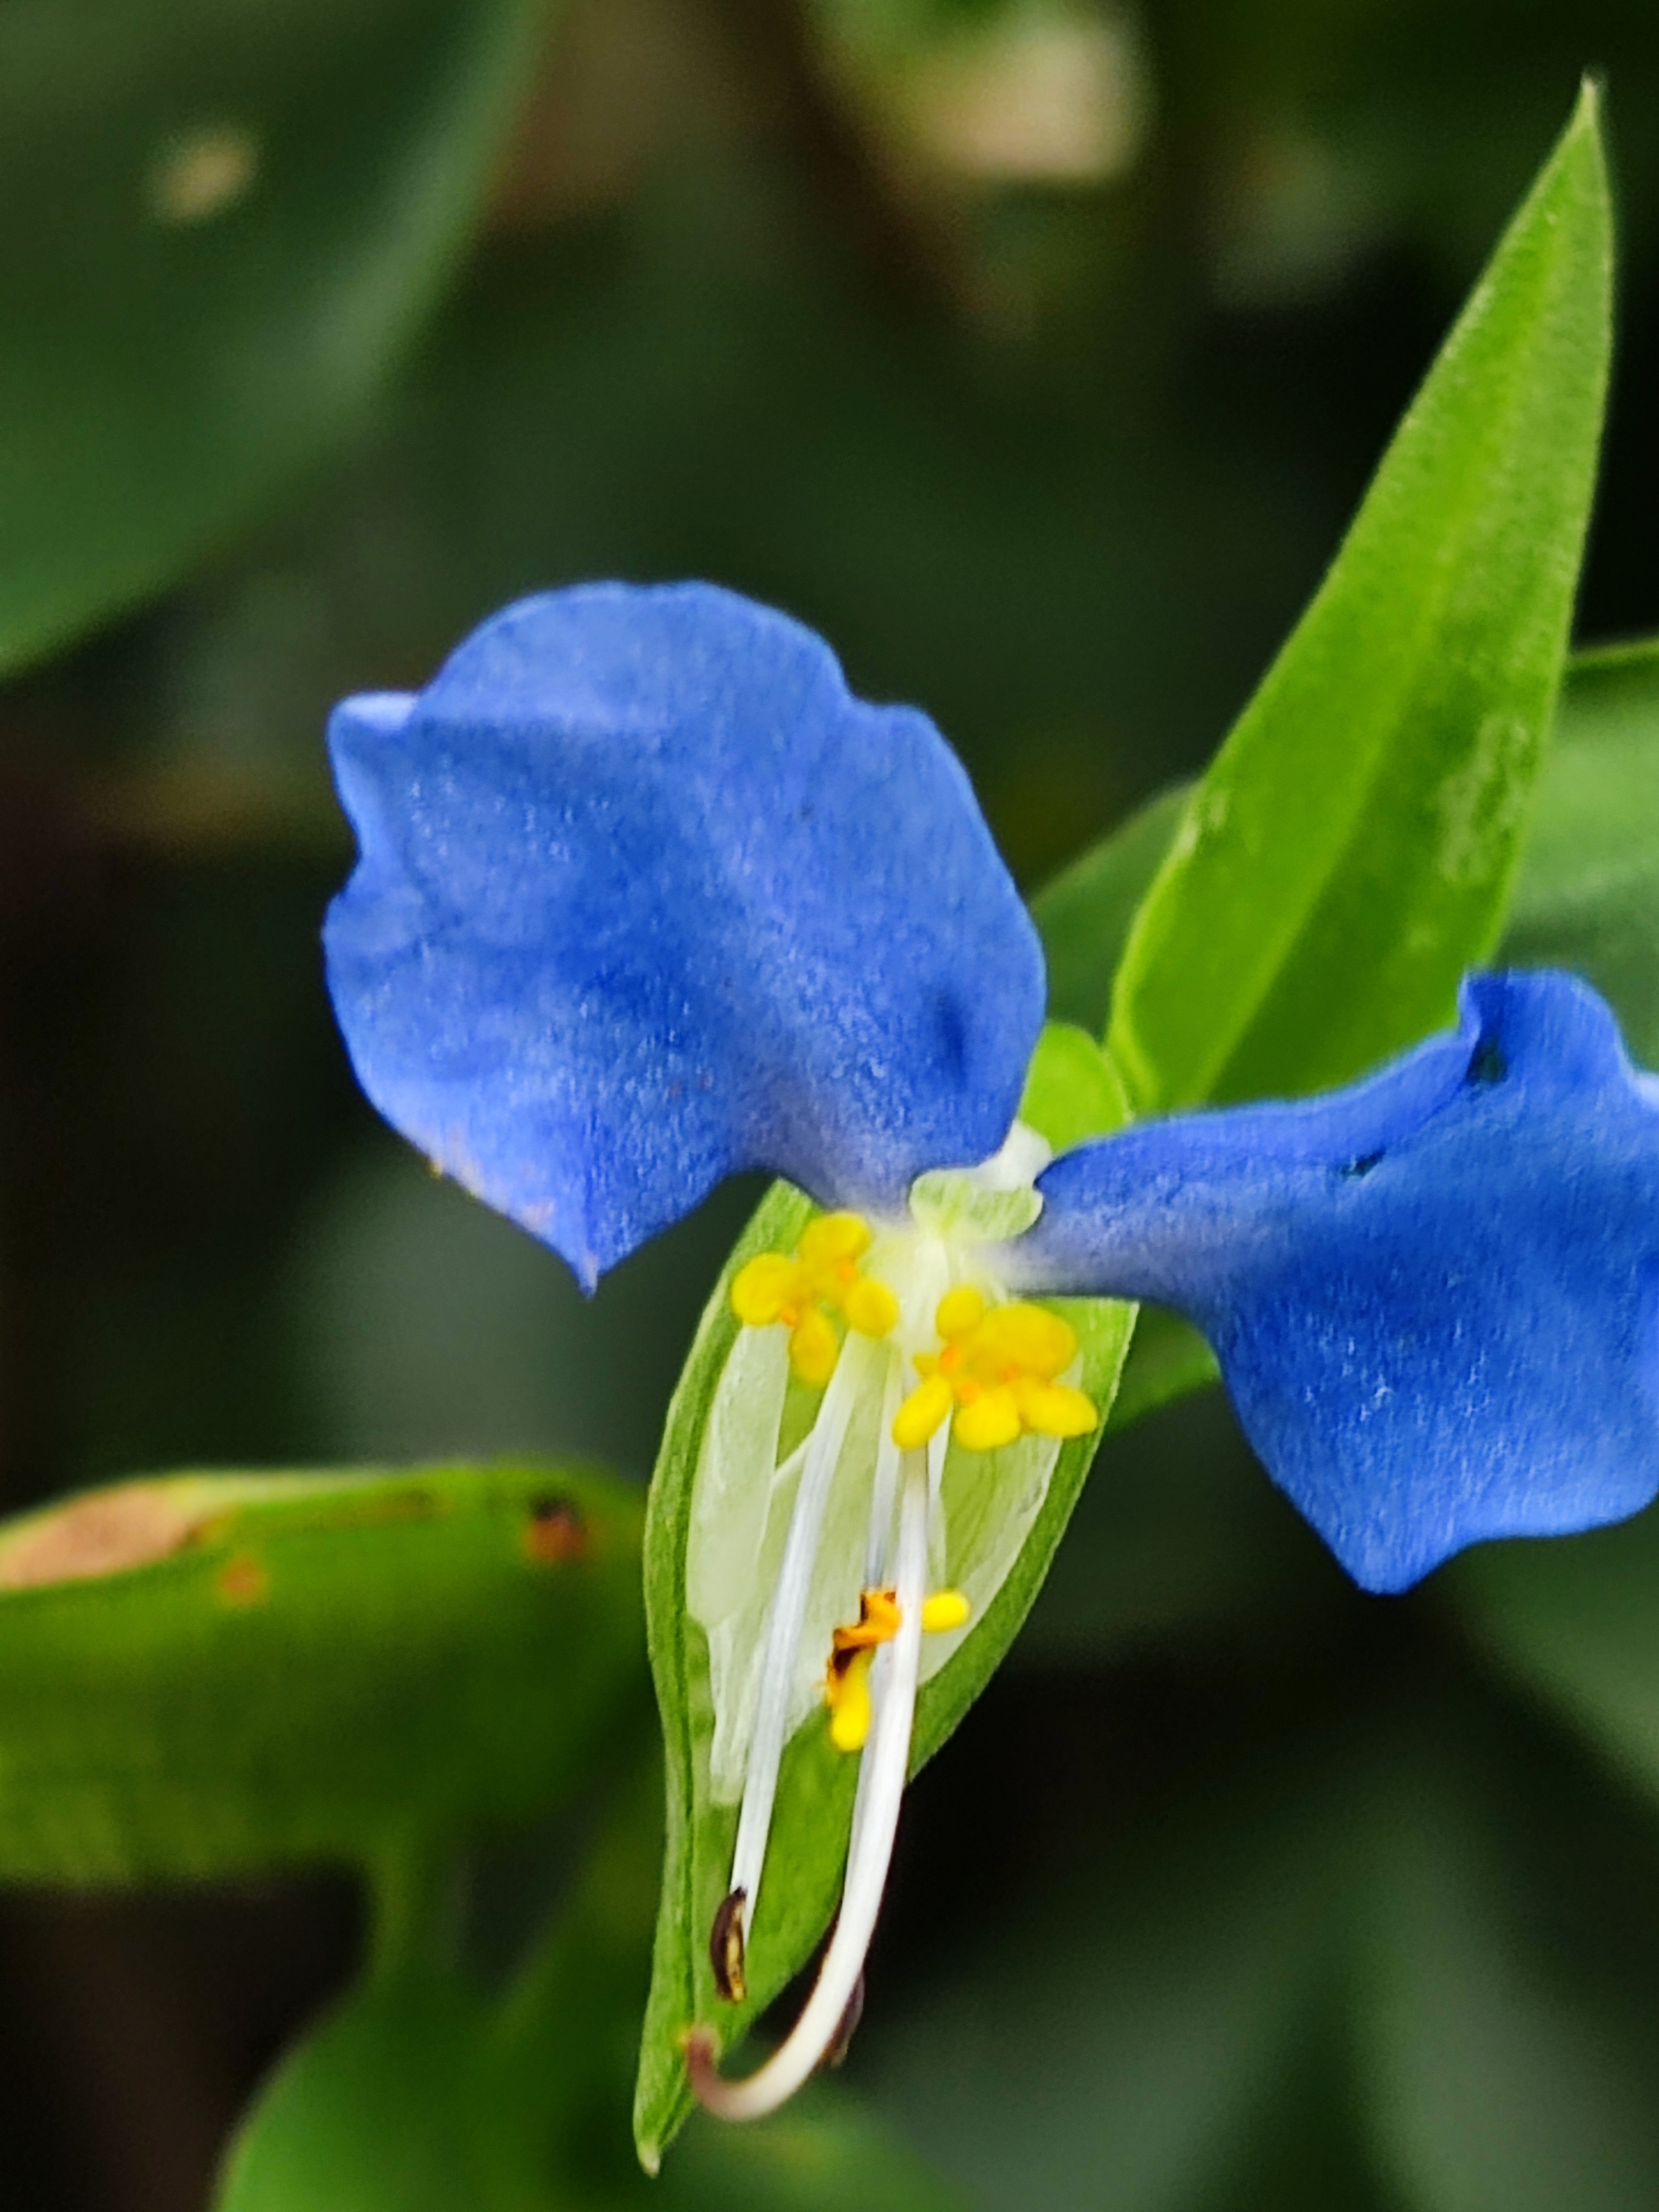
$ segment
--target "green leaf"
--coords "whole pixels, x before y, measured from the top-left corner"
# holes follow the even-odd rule
[[[355,420],[430,302],[475,217],[544,16],[538,0],[305,0],[265,10],[219,0],[94,0],[92,6],[11,8],[0,14],[0,289],[8,304],[0,346],[0,670],[15,667],[170,580],[307,466]]]
[[[654,1759],[631,1778],[590,1840],[585,1864],[503,1993],[490,1996],[459,1966],[427,1964],[360,1989],[284,2060],[240,2128],[228,2159],[216,2212],[558,2212],[577,2205],[593,2212],[839,2212],[852,2201],[875,2212],[958,2212],[959,2202],[895,2135],[837,2087],[820,2083],[777,2120],[739,2130],[700,2123],[661,2182],[641,2174],[629,2141],[629,2075],[647,1960],[660,1843],[660,1789]]]
[[[1092,1035],[1103,1035],[1109,1023],[1113,985],[1135,917],[1175,839],[1194,787],[1183,782],[1158,793],[1054,878],[1031,901],[1031,913],[1042,939],[1047,967],[1049,1015],[1054,1020],[1076,1024]]]
[[[975,2202],[1015,2212],[1183,2212],[1305,2201],[1241,2185],[1286,2087],[1300,2087],[1309,2051],[1328,2040],[1328,1993],[1340,1953],[1346,1843],[1340,1797],[1316,1767],[1279,1755],[1267,1782],[1258,1767],[1243,1781],[1192,1746],[1182,1802],[1133,1820],[1127,1836],[1032,1837],[1044,1874],[1008,1897],[982,1884],[983,1918],[920,1991],[894,1989],[867,2012],[856,2049],[881,2105],[932,2162],[972,2190]],[[1369,2193],[1338,2190],[1315,2203],[1369,2207]],[[1086,1824],[1090,1800],[1066,1799]]]
[[[692,2106],[679,2037],[692,2024],[713,2021],[728,2050],[810,1957],[838,1904],[858,1763],[834,1749],[822,1718],[799,1726],[785,1751],[767,1857],[767,1881],[746,1950],[747,1999],[736,2006],[720,1998],[708,1955],[709,1929],[728,1887],[738,1808],[714,1802],[709,1765],[714,1723],[707,1638],[686,1607],[687,1563],[694,1482],[717,1386],[738,1334],[728,1293],[736,1271],[758,1252],[792,1249],[811,1212],[808,1200],[780,1184],[766,1198],[740,1240],[705,1312],[670,1413],[647,1510],[645,1580],[648,1639],[665,1745],[668,1839],[634,2124],[641,2160],[652,2171]],[[1066,1443],[1012,1571],[955,1654],[920,1692],[911,1762],[914,1772],[945,1742],[1000,1661],[1037,1595],[1092,1458],[1098,1434]],[[1079,1332],[1084,1388],[1103,1410],[1110,1406],[1133,1310],[1104,1302],[1054,1302]]]
[[[1457,976],[1494,944],[1560,676],[1596,461],[1609,348],[1612,225],[1595,92],[1587,86],[1571,124],[1511,224],[1399,430],[1322,588],[1189,802],[1176,840],[1137,918],[1116,982],[1109,1043],[1139,1110],[1313,1089],[1347,1079],[1449,1017]]]
[[[1111,1432],[1121,1431],[1164,1405],[1215,1382],[1220,1375],[1215,1355],[1202,1335],[1179,1315],[1167,1310],[1145,1305],[1139,1308],[1133,1334],[1108,1426]]]
[[[1644,2212],[1659,2200],[1659,2049],[1651,1999],[1659,1936],[1651,1906],[1655,1868],[1650,1836],[1637,1833],[1618,1804],[1583,1794],[1577,1777],[1529,1743],[1508,1774],[1494,1758],[1493,1713],[1475,1707],[1439,1745],[1419,1722],[1408,1753],[1381,1769],[1368,1814],[1369,1863],[1354,1885],[1361,1939],[1352,1982],[1356,2073],[1369,2133],[1399,2200],[1421,2212]]]
[[[560,1466],[506,1464],[389,1474],[184,1476],[98,1492],[0,1529],[0,1879],[112,1882],[221,1875],[312,1860],[394,1860],[415,1840],[538,1815],[582,1785],[619,1723],[642,1702],[638,1583],[641,1510],[638,1494],[601,1475]]]
[[[1504,941],[1503,958],[1517,964],[1564,966],[1586,976],[1613,1005],[1633,1054],[1650,1066],[1659,1062],[1659,640],[1583,655],[1574,663],[1563,697],[1555,749],[1547,763]]]
[[[458,1980],[434,1975],[428,1982],[374,1984],[333,2015],[285,2061],[231,2147],[217,2212],[299,2212],[306,2206],[340,2212],[503,2212],[509,2207],[555,2209],[554,2190],[512,2173],[514,2148],[500,2126],[484,2066],[489,2053],[489,2019],[479,1997]]]
[[[1659,815],[1659,640],[1578,653],[1570,664],[1498,951],[1501,964],[1565,967],[1586,976],[1612,1003],[1633,1054],[1650,1066],[1659,1063],[1659,850],[1651,830]],[[1050,961],[1051,997],[1073,1006],[1105,1006],[1129,930],[1134,899],[1150,885],[1176,833],[1189,785],[1161,794],[1069,866],[1031,905]],[[1162,1404],[1216,1380],[1215,1358],[1196,1332],[1174,1315],[1143,1307],[1112,1410],[1111,1429],[1121,1429]]]
[[[1048,1105],[1038,1085],[1044,1053],[1058,1050],[1048,1040],[1065,1038],[1067,1053],[1078,1050],[1070,1039],[1105,1028],[1112,986],[1137,911],[1176,834],[1192,786],[1184,783],[1158,794],[1066,867],[1036,896],[1030,905],[1047,962],[1050,1015],[1022,1104],[1020,1116],[1039,1127],[1058,1151],[1121,1125],[1130,1117],[1121,1079],[1109,1054],[1101,1056],[1121,1100],[1115,1119],[1088,1129],[1066,1121]],[[1145,1306],[1139,1311],[1111,1410],[1109,1430],[1116,1432],[1164,1403],[1216,1380],[1216,1362],[1203,1338],[1177,1315]],[[1054,1135],[1042,1115],[1051,1114],[1060,1135]]]
[[[1569,662],[1498,956],[1505,963],[1564,965],[1586,975],[1613,1003],[1634,1050],[1645,1059],[1659,1058],[1659,963],[1650,955],[1659,934],[1659,863],[1650,830],[1659,807],[1659,638],[1579,652]],[[1194,784],[1182,784],[1158,795],[1068,866],[1030,903],[1048,963],[1051,1009],[1056,1018],[1103,1028],[1112,987],[1138,907],[1172,845]]]
[[[455,1975],[370,1986],[354,1997],[286,2060],[239,2134],[228,2160],[216,2212],[560,2212],[577,2204],[592,2212],[963,2212],[963,2199],[931,2172],[894,2131],[837,2088],[820,2083],[772,2122],[738,2130],[699,2122],[660,2180],[647,2179],[629,2155],[626,2071],[607,2070],[574,2109],[568,2081],[505,2063],[500,2016],[477,1990]],[[592,2023],[596,1990],[574,1983],[559,1992],[568,2015]]]
[[[1036,1130],[1057,1152],[1121,1127],[1129,1117],[1127,1102],[1116,1069],[1090,1033],[1068,1023],[1050,1021],[1043,1028],[1030,1064],[1018,1117]]]
[[[1549,1703],[1653,1797],[1659,1797],[1659,1516],[1650,1510],[1624,1523],[1543,1543],[1518,1541],[1476,1547],[1444,1570],[1442,1585],[1494,1662]]]

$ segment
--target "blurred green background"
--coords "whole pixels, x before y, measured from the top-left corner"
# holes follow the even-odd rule
[[[642,1478],[697,1308],[750,1194],[729,1192],[582,1302],[551,1257],[428,1176],[356,1095],[323,1000],[316,927],[349,858],[319,750],[322,716],[341,690],[419,683],[465,628],[507,596],[585,575],[705,575],[781,604],[826,632],[860,691],[925,704],[964,756],[1005,852],[1026,888],[1215,745],[1318,576],[1399,410],[1589,65],[1606,71],[1623,234],[1614,415],[1579,628],[1586,640],[1659,629],[1659,20],[1648,0],[570,0],[552,12],[498,0],[6,0],[0,20],[0,1507],[143,1468],[575,1450]],[[1109,1443],[1016,1662],[913,1796],[850,2080],[983,2207],[1203,2212],[1304,2205],[1436,2212],[1659,2204],[1659,1863],[1652,1715],[1603,1726],[1598,1691],[1521,1636],[1503,1570],[1455,1569],[1404,1602],[1358,1598],[1266,1486],[1212,1394]],[[204,2204],[218,2145],[263,2069],[350,1970],[360,1929],[350,1889],[324,1878],[252,1894],[0,1900],[0,2174],[19,2212],[182,2212]],[[1582,1547],[1642,1619],[1656,1538],[1642,1523]]]

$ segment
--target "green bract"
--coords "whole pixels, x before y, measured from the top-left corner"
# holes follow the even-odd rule
[[[647,1516],[646,1580],[648,1633],[667,1753],[668,1842],[635,2117],[641,2155],[650,2169],[692,2106],[681,2039],[691,2027],[710,2021],[730,2044],[805,1963],[835,1909],[845,1861],[858,1762],[832,1747],[822,1699],[811,1695],[810,1645],[796,1703],[805,1707],[787,1741],[766,1857],[767,1887],[747,1946],[745,1996],[734,2004],[721,1996],[710,1958],[710,1929],[729,1887],[738,1824],[737,1787],[716,1745],[719,1720],[708,1632],[693,1607],[708,1613],[719,1564],[708,1553],[720,1532],[699,1525],[699,1487],[720,1478],[721,1462],[708,1450],[719,1409],[733,1358],[762,1333],[741,1329],[731,1310],[731,1286],[740,1268],[757,1254],[791,1249],[813,1210],[800,1194],[778,1185],[752,1219],[708,1305],[671,1412]],[[1034,1599],[1086,1471],[1095,1439],[1085,1436],[1045,1451],[1043,1438],[1025,1437],[1002,1451],[973,1455],[951,1447],[944,1474],[948,1548],[938,1579],[975,1583],[977,1559],[989,1599],[921,1688],[910,1762],[913,1771],[946,1739],[997,1665]],[[1126,1306],[1073,1300],[1062,1308],[1080,1340],[1082,1386],[1103,1410],[1109,1407],[1133,1315]],[[736,1633],[752,1654],[762,1638],[790,1491],[781,1488]],[[849,1516],[842,1543],[860,1544],[869,1511],[867,1488],[831,1509]],[[748,1496],[720,1500],[733,1545],[757,1505],[751,1468]],[[1010,1555],[1005,1536],[1024,1505],[1024,1540]],[[826,1656],[829,1624],[848,1616],[842,1606],[821,1606]],[[756,1402],[760,1432],[776,1435],[775,1416]],[[702,1565],[690,1562],[699,1538]]]

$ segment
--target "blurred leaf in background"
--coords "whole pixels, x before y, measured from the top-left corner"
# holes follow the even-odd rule
[[[538,0],[285,0],[279,7],[216,0],[166,5],[20,0],[0,26],[0,509],[7,521],[0,570],[0,669],[15,668],[177,578],[317,460],[356,421],[437,294],[489,185],[545,15]]]
[[[404,1473],[173,1477],[93,1492],[0,1530],[0,1875],[112,1884],[253,1871],[318,1862],[392,1870],[405,1850],[545,1814],[591,1782],[618,1729],[642,1709],[639,1581],[641,1499],[630,1487],[571,1467],[506,1464]]]
[[[788,2114],[753,2130],[693,2126],[683,2156],[660,2181],[648,2180],[631,2158],[627,2096],[659,1861],[659,1770],[652,1758],[617,1792],[589,1831],[574,1874],[502,1989],[490,1990],[464,1958],[426,1956],[369,1980],[289,2057],[243,2125],[227,2160],[219,2212],[287,2212],[325,2203],[337,2212],[546,2212],[578,2203],[596,2212],[661,2204],[670,2212],[836,2212],[851,2199],[875,2212],[964,2212],[965,2199],[931,2172],[898,2136],[846,2094],[823,2085]]]
[[[1565,693],[1557,734],[1559,754],[1547,773],[1507,923],[1502,957],[1521,965],[1559,965],[1584,975],[1616,1007],[1632,1055],[1650,1066],[1659,1065],[1659,641],[1581,655]]]

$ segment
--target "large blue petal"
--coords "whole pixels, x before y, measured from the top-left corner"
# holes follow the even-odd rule
[[[755,1165],[787,1176],[823,1201],[891,1212],[923,1169],[975,1162],[996,1149],[1011,1123],[1043,1008],[1038,944],[958,764],[926,715],[854,699],[826,645],[787,617],[706,585],[640,588],[611,583],[545,594],[507,608],[467,639],[424,692],[347,700],[329,732],[338,787],[358,835],[362,859],[325,927],[330,990],[361,1080],[378,1108],[447,1171],[561,1252],[585,1282],[687,1211],[727,1172]]]
[[[1480,1538],[1573,1530],[1629,1515],[1659,1490],[1659,1084],[1632,1068],[1604,1002],[1571,976],[1542,972],[1471,977],[1464,986],[1461,1032],[1435,1039],[1372,1079],[1325,1097],[1154,1121],[1062,1158],[1041,1179],[1046,1212],[1019,1251],[1024,1270],[1049,1286],[1149,1298],[1183,1311],[1209,1337],[1247,1433],[1268,1469],[1365,1588],[1403,1589],[1451,1553]]]

